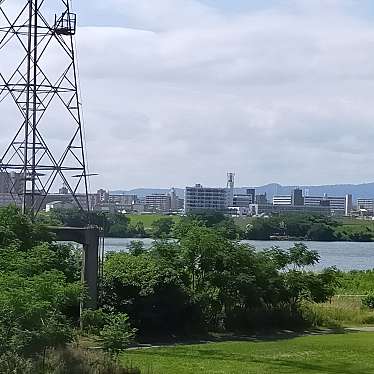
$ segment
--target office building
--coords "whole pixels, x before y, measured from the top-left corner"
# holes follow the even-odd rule
[[[253,188],[249,188],[251,189],[247,189],[246,194],[251,196],[252,204],[255,204],[256,200],[256,190]]]
[[[255,199],[255,203],[259,205],[264,205],[268,204],[267,195],[265,192],[264,194],[260,194],[256,195]]]
[[[252,195],[236,194],[233,197],[233,202],[232,206],[235,207],[243,207],[247,208],[252,204],[254,204],[254,202],[252,199]]]
[[[179,197],[177,196],[175,188],[172,188],[170,192],[170,207],[171,211],[176,212],[179,210]]]
[[[171,208],[171,196],[166,194],[154,194],[150,195],[145,196],[145,202],[146,210],[152,212],[170,212]]]
[[[234,194],[233,199],[233,207],[239,207],[248,208],[250,205],[255,204],[255,190],[253,189],[247,189],[246,194]]]
[[[228,200],[229,202],[228,192],[226,188],[216,188],[204,187],[198,184],[193,187],[186,187],[185,192],[185,200],[184,209],[186,214],[197,212],[213,211],[218,212],[226,212],[228,208]]]
[[[362,212],[366,214],[364,215],[368,215],[373,216],[374,214],[374,199],[367,199],[359,198],[357,201],[357,209]]]
[[[292,205],[292,196],[290,195],[279,195],[277,196],[273,196],[273,205],[278,206],[283,205],[281,206],[285,205],[289,206]]]
[[[200,184],[197,184],[193,187],[186,187],[185,191],[184,208],[185,214],[211,211],[214,212],[229,213],[229,207],[232,207],[234,203],[234,197],[235,173],[227,173],[227,188],[218,188],[204,187]]]
[[[302,206],[304,205],[304,201],[303,192],[301,189],[297,188],[292,192],[292,205],[297,206]]]
[[[352,210],[353,206],[352,201],[352,195],[347,195],[343,197],[331,197],[325,194],[324,196],[304,196],[304,205],[312,207],[320,206],[329,207],[332,215],[343,215],[348,216]]]

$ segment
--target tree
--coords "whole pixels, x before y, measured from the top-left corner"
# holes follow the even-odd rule
[[[153,237],[158,238],[160,238],[169,237],[172,231],[172,229],[174,225],[174,221],[172,218],[168,217],[169,218],[161,218],[157,220],[155,220],[152,224],[152,231]]]
[[[308,238],[312,240],[319,241],[333,241],[336,239],[335,234],[335,230],[330,226],[324,223],[314,223],[308,232]]]
[[[127,248],[129,253],[134,256],[138,256],[144,253],[145,253],[144,243],[141,241],[131,241]]]
[[[129,321],[129,317],[125,314],[115,314],[109,318],[108,322],[103,328],[100,334],[102,341],[104,350],[105,350],[113,354],[117,354],[121,351],[128,347],[133,341],[137,330],[131,327],[131,325]]]

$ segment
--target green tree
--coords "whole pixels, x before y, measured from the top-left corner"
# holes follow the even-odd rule
[[[166,218],[161,218],[157,220],[155,220],[152,224],[152,233],[153,237],[158,238],[170,237],[174,224],[174,222],[173,218],[168,217]]]
[[[109,322],[105,325],[100,333],[104,350],[105,350],[113,354],[117,354],[121,351],[128,347],[133,341],[137,330],[131,327],[131,325],[129,321],[129,317],[125,314],[115,314],[109,318]]]

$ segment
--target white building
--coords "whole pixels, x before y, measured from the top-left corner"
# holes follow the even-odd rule
[[[365,199],[359,198],[357,201],[357,209],[361,211],[365,211],[367,215],[373,215],[374,213],[374,199]]]
[[[280,205],[292,205],[292,196],[290,195],[276,195],[278,196],[273,196],[273,205],[279,206]]]
[[[186,187],[185,192],[185,206],[184,210],[186,214],[197,212],[211,211],[220,212],[226,212],[229,205],[228,202],[230,198],[229,195],[229,190],[225,188],[208,188],[198,184],[193,187]]]
[[[184,214],[204,212],[208,211],[225,213],[229,213],[229,207],[232,207],[234,203],[234,197],[235,173],[227,173],[227,188],[218,188],[204,187],[200,184],[197,184],[193,187],[186,187],[185,191],[184,208]]]
[[[343,197],[331,197],[327,195],[321,196],[304,196],[304,206],[323,206],[330,207],[331,213],[334,215],[344,215],[348,216],[352,210],[353,206],[352,199],[352,195],[349,194]]]
[[[156,212],[169,212],[171,209],[171,197],[170,195],[162,194],[153,194],[151,195],[147,195],[145,198],[145,204],[147,208],[147,210],[150,210]]]

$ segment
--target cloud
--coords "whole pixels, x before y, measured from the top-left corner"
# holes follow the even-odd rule
[[[182,186],[201,182],[208,185],[223,185],[226,171],[235,171],[241,185],[254,185],[274,181],[290,184],[357,182],[371,180],[366,167],[374,161],[374,152],[371,145],[374,134],[374,110],[372,104],[374,97],[374,26],[362,16],[363,10],[352,12],[353,6],[360,8],[354,0],[313,0],[268,2],[270,6],[229,11],[229,0],[224,9],[207,2],[192,0],[111,0],[106,2],[93,2],[92,8],[101,11],[115,21],[111,27],[92,26],[79,28],[77,40],[89,157],[91,170],[100,174],[93,182],[93,187],[126,188],[141,186]]]

